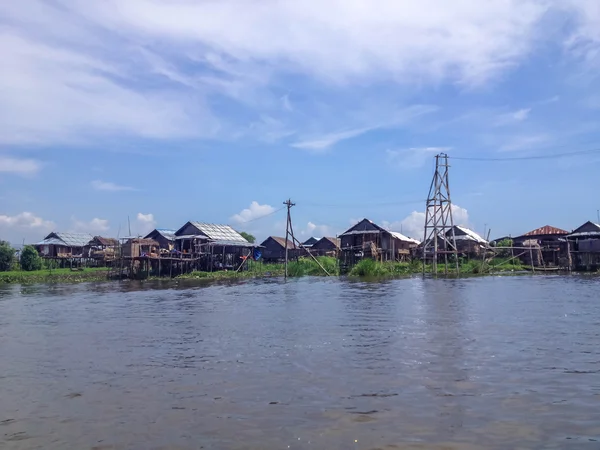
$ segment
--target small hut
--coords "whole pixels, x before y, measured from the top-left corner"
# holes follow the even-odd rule
[[[317,241],[311,246],[310,251],[313,255],[317,256],[337,256],[337,254],[340,249],[340,239],[332,237],[324,237]]]
[[[169,229],[159,229],[155,229],[144,237],[146,239],[152,239],[158,242],[161,253],[168,253],[174,249],[175,243],[175,230]]]
[[[129,238],[122,246],[122,253],[123,257],[128,258],[151,257],[159,257],[159,246],[158,242],[152,239],[140,238]]]
[[[88,242],[87,246],[89,255],[93,259],[106,261],[115,259],[119,245],[118,240],[113,238],[108,238],[100,236],[94,236],[94,238]]]
[[[89,256],[84,254],[84,250],[88,245],[89,242],[93,239],[92,235],[85,233],[74,233],[52,232],[41,241],[33,245],[43,257],[54,258],[68,258]]]
[[[558,228],[552,226],[546,225],[517,237],[513,239],[513,246],[518,247],[534,248],[536,243],[539,248],[539,257],[534,258],[534,266],[559,266],[561,261],[567,260],[569,255],[567,239],[568,231]],[[520,259],[525,263],[531,263],[525,260],[529,257],[525,256]]]
[[[263,248],[262,253],[262,257],[265,262],[277,262],[285,260],[286,246],[287,246],[289,259],[295,259],[298,257],[299,249],[291,240],[286,241],[283,237],[270,236],[260,244]]]
[[[476,257],[482,254],[488,246],[488,242],[474,231],[462,226],[455,225],[454,227],[447,231],[445,235],[447,240],[451,243],[452,234],[453,230],[456,243],[456,247],[459,254],[470,257]]]
[[[588,271],[597,271],[600,267],[600,224],[588,221],[576,229],[567,236],[571,253],[570,263],[573,268],[577,270]]]

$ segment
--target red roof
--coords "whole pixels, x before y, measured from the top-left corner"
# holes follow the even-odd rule
[[[569,234],[569,232],[565,230],[554,227],[547,225],[531,231],[523,235],[524,236],[529,236],[550,235],[565,235]]]

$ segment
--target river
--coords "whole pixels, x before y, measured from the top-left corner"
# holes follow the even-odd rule
[[[0,449],[417,449],[600,448],[600,279],[591,277],[510,276],[456,279],[409,279],[375,282],[315,278],[249,281],[224,285],[206,285],[132,282],[68,285],[0,286]]]

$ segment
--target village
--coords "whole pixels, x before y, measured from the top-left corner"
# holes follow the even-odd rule
[[[381,262],[403,262],[420,261],[432,257],[420,241],[406,236],[399,232],[387,229],[365,218],[336,237],[312,237],[302,243],[291,237],[270,236],[260,243],[250,242],[230,226],[194,221],[189,221],[178,229],[157,228],[144,236],[121,239],[80,233],[52,232],[33,245],[43,259],[54,262],[57,267],[107,267],[117,277],[174,276],[195,271],[244,271],[247,261],[258,261],[266,263],[279,263],[311,257],[333,257],[338,261],[341,273],[346,272],[363,259],[370,259]],[[571,231],[546,225],[514,237],[505,236],[490,240],[465,227],[457,225],[452,226],[436,239],[436,246],[442,250],[451,248],[459,258],[478,261],[501,256],[507,260],[515,260],[534,271],[596,271],[600,266],[600,224],[588,221]],[[440,262],[448,251],[441,251],[436,258]]]

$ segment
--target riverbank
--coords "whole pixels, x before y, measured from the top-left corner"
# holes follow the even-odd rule
[[[72,283],[100,281],[106,281],[108,277],[108,268],[86,268],[82,270],[72,270],[67,268],[49,270],[0,272],[0,284]],[[356,278],[383,279],[388,279],[420,274],[423,272],[422,262],[418,260],[410,262],[381,262],[365,259],[356,265],[345,275]],[[177,276],[175,279],[188,280],[218,280],[283,277],[285,273],[285,264],[266,264],[253,262],[241,272],[225,271],[205,272],[197,271]],[[291,261],[288,266],[288,277],[316,276],[337,276],[341,275],[337,260],[331,257],[318,257],[316,262],[309,258],[302,258],[297,261]],[[529,269],[518,262],[507,263],[497,260],[486,262],[473,260],[460,262],[460,275],[485,275],[501,273],[515,273],[522,272]],[[444,265],[438,265],[438,274],[445,274]],[[450,267],[448,273],[455,274],[457,269]],[[426,265],[426,273],[431,273],[431,267]],[[164,279],[156,276],[148,279]]]
[[[25,284],[48,283],[72,283],[96,281],[105,281],[107,278],[108,268],[87,268],[80,270],[72,270],[67,268],[65,269],[48,269],[33,271],[16,271],[0,272],[0,284]]]

